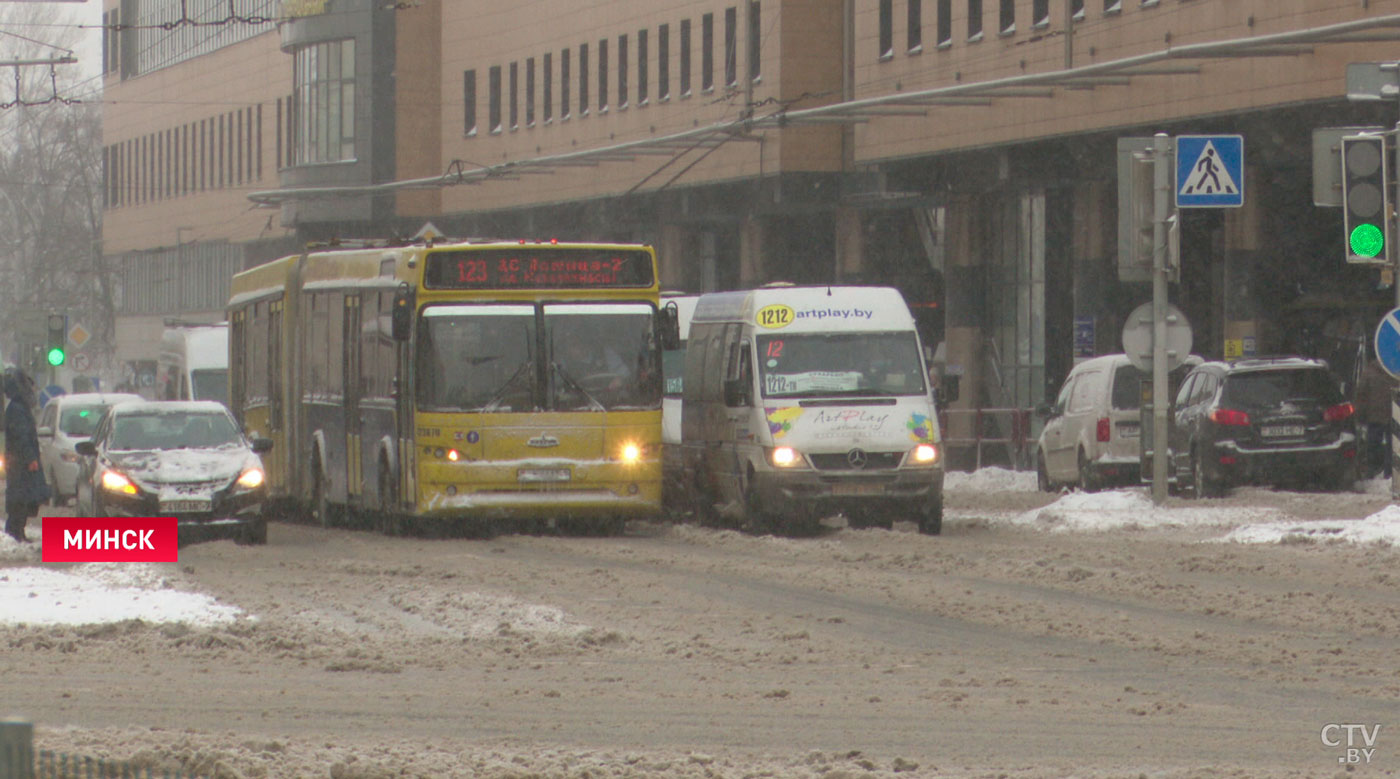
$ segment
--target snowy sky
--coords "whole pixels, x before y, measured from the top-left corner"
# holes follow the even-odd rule
[[[91,624],[136,619],[154,623],[181,622],[198,627],[210,627],[256,616],[202,593],[180,590],[166,577],[173,564],[117,564],[43,565],[39,543],[21,545],[0,533],[0,624],[61,625]],[[1206,543],[1278,544],[1287,539],[1307,538],[1363,544],[1400,544],[1400,506],[1391,505],[1361,520],[1300,520],[1281,509],[1234,505],[1221,502],[1177,502],[1165,507],[1154,506],[1145,487],[1094,493],[1067,492],[1042,508],[1019,513],[949,512],[948,519],[955,522],[962,514],[995,524],[1042,532],[1098,532],[1126,528],[1185,528],[1206,532]],[[1035,492],[1035,474],[986,467],[973,473],[949,473],[944,487],[949,493]],[[1389,493],[1389,481],[1360,482],[1357,489],[1377,496]],[[31,523],[30,536],[38,538],[38,523]]]

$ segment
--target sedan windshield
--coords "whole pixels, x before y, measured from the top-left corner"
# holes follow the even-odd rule
[[[758,362],[764,397],[811,397],[837,395],[922,395],[926,392],[916,338],[912,332],[879,333],[848,332],[831,334],[767,335],[757,337]]]
[[[118,415],[113,419],[109,448],[113,450],[155,450],[217,448],[238,444],[242,440],[232,420],[227,414],[203,411],[163,411],[159,412],[137,412]]]

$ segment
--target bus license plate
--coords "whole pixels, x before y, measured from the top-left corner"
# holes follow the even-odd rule
[[[160,502],[160,509],[162,513],[186,513],[209,512],[212,508],[210,500],[169,500]]]
[[[1304,433],[1304,427],[1300,425],[1274,425],[1272,426],[1262,426],[1260,430],[1261,434],[1266,437],[1301,437]]]
[[[537,468],[535,469],[519,469],[517,473],[519,482],[539,483],[544,482],[569,482],[571,478],[570,468]]]
[[[853,496],[882,495],[885,491],[884,484],[872,483],[839,483],[832,485],[832,494],[838,496]]]

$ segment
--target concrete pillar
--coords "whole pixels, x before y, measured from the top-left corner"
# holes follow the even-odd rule
[[[686,232],[683,227],[676,225],[662,225],[656,248],[659,270],[660,285],[663,290],[678,290],[691,291],[686,267],[696,259],[685,257]]]
[[[34,779],[33,723],[16,720],[0,720],[0,777],[7,779]]]
[[[772,280],[766,277],[766,269],[763,262],[764,236],[764,221],[758,217],[747,214],[739,226],[740,272],[740,288],[747,288],[760,285]]]
[[[864,220],[859,210],[847,207],[839,207],[834,214],[835,223],[836,265],[834,277],[838,282],[861,277],[865,269],[865,251]]]
[[[984,404],[982,386],[985,361],[984,268],[978,260],[982,249],[978,234],[978,200],[973,197],[962,197],[948,203],[946,233],[947,238],[945,310],[944,383],[955,376],[959,386],[959,398],[948,407],[956,412],[949,415],[946,436],[952,439],[969,439],[975,436],[975,415],[955,411],[974,409]],[[962,453],[976,455],[969,446]],[[953,452],[958,452],[961,447],[953,443]]]
[[[1224,220],[1224,297],[1223,301],[1224,357],[1229,358],[1264,353],[1273,349],[1273,345],[1260,344],[1257,340],[1260,330],[1260,313],[1257,308],[1256,267],[1264,237],[1262,233],[1264,223],[1262,197],[1246,198],[1242,208],[1225,209]],[[1265,191],[1265,184],[1260,181],[1263,173],[1257,166],[1247,166],[1246,176],[1255,192]]]

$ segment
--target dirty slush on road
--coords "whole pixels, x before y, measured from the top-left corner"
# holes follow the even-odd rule
[[[786,539],[676,525],[632,523],[623,538],[504,536],[489,540],[397,538],[278,524],[264,549],[217,543],[186,548],[180,563],[121,573],[142,589],[206,592],[237,613],[213,624],[125,622],[77,626],[10,625],[0,630],[6,708],[34,720],[38,749],[131,761],[132,766],[221,777],[515,777],[1216,776],[1319,776],[1340,772],[1342,751],[1318,738],[1328,723],[1382,723],[1374,770],[1396,770],[1399,758],[1383,733],[1400,719],[1400,575],[1390,546],[1294,541],[1262,546],[1217,543],[1200,527],[1124,528],[1099,532],[1058,532],[997,521],[1054,500],[1035,493],[950,494],[944,536],[927,537],[900,523],[893,531],[832,529],[816,538]],[[1264,505],[1300,519],[1367,516],[1386,503],[1382,496],[1241,492],[1226,501]],[[0,562],[0,578],[26,561]]]

